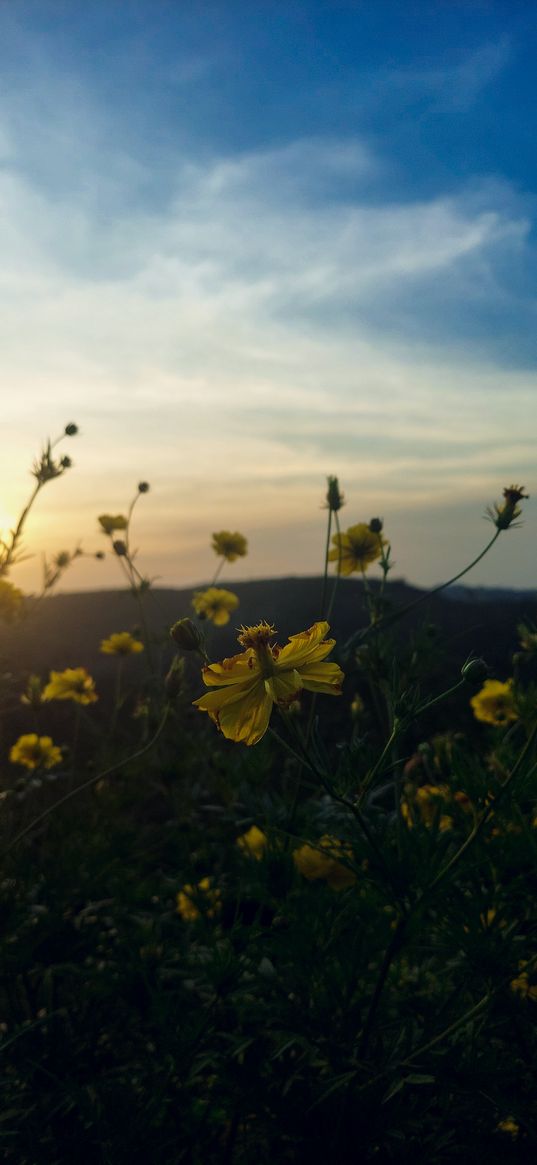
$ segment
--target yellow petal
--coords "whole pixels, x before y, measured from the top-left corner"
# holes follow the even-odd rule
[[[324,640],[330,625],[325,621],[314,623],[308,630],[289,637],[289,641],[277,656],[276,663],[276,671],[287,670],[291,668],[301,668],[303,663],[310,662],[314,660],[324,658],[334,646],[335,640]]]
[[[218,726],[226,738],[249,745],[257,743],[267,730],[274,701],[266,691],[262,680],[254,678],[253,682],[237,684],[232,688],[228,687],[216,692],[207,693],[193,703],[202,711],[206,711]]]
[[[202,669],[202,677],[207,687],[230,685],[233,685],[258,678],[259,672],[259,666],[256,655],[251,647],[244,652],[223,660],[221,663],[214,663]]]
[[[315,662],[301,667],[300,671],[303,687],[308,690],[334,695],[341,695],[344,674],[339,666],[334,663],[319,663]]]

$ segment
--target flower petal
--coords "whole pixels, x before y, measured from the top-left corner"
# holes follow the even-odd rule
[[[258,678],[259,674],[259,666],[256,655],[253,649],[249,647],[246,651],[225,659],[220,663],[214,663],[202,669],[202,677],[206,686],[211,687],[241,683]]]
[[[300,671],[303,687],[308,690],[334,695],[341,695],[344,674],[339,666],[334,663],[321,663],[315,662],[301,667]]]
[[[267,730],[274,701],[266,691],[262,680],[254,677],[254,681],[236,685],[232,688],[228,687],[217,692],[207,693],[193,703],[202,711],[207,711],[226,738],[249,745],[257,743]]]
[[[277,671],[295,668],[301,669],[303,663],[311,662],[325,657],[335,644],[335,640],[324,640],[330,625],[325,621],[314,623],[308,630],[289,637],[289,641],[279,653],[275,661]]]

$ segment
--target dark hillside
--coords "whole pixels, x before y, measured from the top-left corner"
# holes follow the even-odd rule
[[[120,590],[56,595],[45,601],[18,626],[0,625],[0,666],[18,675],[84,665],[96,676],[110,669],[110,660],[99,654],[100,640],[112,632],[139,627],[139,613],[136,601],[129,593]],[[471,652],[483,655],[499,677],[510,672],[510,656],[517,644],[516,628],[521,619],[537,621],[537,597],[529,596],[484,600],[481,593],[474,601],[468,591],[461,602],[441,595],[426,599],[398,625],[397,637],[405,637],[425,624],[433,624],[445,661],[457,665]],[[318,618],[321,584],[320,578],[288,578],[237,583],[223,582],[240,597],[240,607],[226,628],[208,627],[209,654],[215,659],[236,651],[236,626],[267,620],[276,626],[280,643],[290,634],[306,628]],[[341,579],[330,629],[340,645],[367,620],[360,581]],[[165,634],[171,623],[190,613],[191,588],[178,590],[156,589],[145,597],[146,618],[153,632]],[[415,600],[425,592],[394,580],[386,590],[394,610]],[[134,670],[144,665],[138,658],[127,661]]]

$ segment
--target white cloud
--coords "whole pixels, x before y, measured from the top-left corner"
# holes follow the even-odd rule
[[[39,183],[33,167],[24,167],[21,112],[0,134],[5,146],[0,185],[0,335],[4,363],[5,487],[15,508],[23,491],[18,485],[31,448],[47,428],[75,418],[82,428],[69,487],[55,482],[29,532],[75,541],[84,527],[91,541],[95,513],[122,507],[139,477],[150,478],[155,487],[146,504],[146,537],[151,548],[149,570],[175,583],[203,575],[207,528],[248,523],[253,549],[242,576],[267,570],[265,554],[254,552],[256,529],[275,547],[277,530],[300,526],[300,515],[318,508],[326,472],[337,472],[361,509],[399,514],[458,504],[463,510],[482,502],[498,478],[524,477],[533,465],[527,418],[535,408],[535,378],[524,371],[501,372],[447,337],[442,346],[406,341],[389,309],[394,295],[450,279],[462,294],[479,272],[493,271],[496,251],[519,251],[525,244],[529,224],[510,208],[506,190],[496,203],[493,188],[418,203],[374,202],[366,185],[383,167],[360,141],[302,141],[236,158],[177,162],[173,198],[145,209],[127,196],[128,183],[139,175],[139,162],[104,151],[101,163],[94,124],[86,156],[78,137],[81,123],[72,111],[48,145],[58,152],[58,181]],[[313,522],[295,563],[292,539],[275,556],[274,573],[318,568],[317,523]],[[188,549],[172,568],[166,524],[171,516]],[[63,183],[72,142],[75,161],[83,160],[80,182]],[[386,305],[386,320],[371,324],[368,311],[372,298]],[[428,569],[419,556],[412,574],[418,578]],[[489,296],[504,294],[491,278],[486,284]],[[86,172],[92,175],[90,191],[83,186]]]

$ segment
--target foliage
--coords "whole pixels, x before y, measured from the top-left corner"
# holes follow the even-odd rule
[[[536,831],[536,708],[534,628],[523,625],[503,677],[491,677],[483,661],[461,659],[459,673],[443,675],[427,625],[404,640],[404,610],[391,607],[386,584],[392,552],[380,518],[339,529],[343,498],[336,478],[329,478],[325,559],[316,630],[299,628],[282,651],[261,610],[258,625],[241,629],[242,652],[232,661],[209,661],[204,622],[197,611],[157,637],[150,632],[145,604],[157,598],[130,551],[133,505],[150,487],[142,481],[125,516],[100,515],[99,525],[138,604],[139,632],[113,631],[101,648],[114,681],[99,701],[84,659],[67,672],[5,679],[2,775],[2,973],[0,981],[3,1106],[0,1143],[6,1162],[192,1165],[288,1162],[470,1162],[485,1153],[489,1162],[533,1161],[537,1144],[535,1007],[537,1003]],[[203,674],[212,694],[232,674],[238,712],[255,688],[271,724],[248,748],[233,718],[228,740],[198,709]],[[339,575],[358,572],[356,630],[345,644],[324,639],[329,612],[337,609]],[[519,518],[523,487],[510,486],[490,512],[497,531],[479,558]],[[212,535],[220,570],[248,549],[242,534]],[[56,476],[50,443],[37,482]],[[343,692],[333,701],[335,671],[345,673]],[[381,570],[377,586],[365,577],[368,569]],[[146,671],[132,671],[137,654]]]

